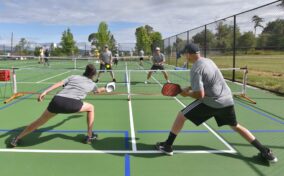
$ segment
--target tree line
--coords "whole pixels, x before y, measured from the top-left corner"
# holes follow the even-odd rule
[[[263,26],[264,19],[258,16],[254,15],[252,18],[252,22],[254,23],[254,28],[253,30],[241,33],[239,28],[236,24],[235,29],[235,33],[236,43],[235,41],[236,49],[239,51],[249,52],[249,51],[253,52],[257,50],[284,50],[284,19],[277,19],[273,21],[267,23],[266,26]],[[199,44],[202,48],[206,48],[213,51],[215,50],[224,53],[228,52],[232,52],[234,45],[234,25],[226,24],[222,21],[216,24],[215,33],[208,29],[202,31],[196,34],[192,38],[190,42]],[[173,44],[173,46],[167,46],[165,49],[167,53],[171,53],[171,49],[172,50],[180,51],[187,41],[182,39],[177,36],[176,40]],[[260,34],[257,34],[257,28],[261,28],[262,30]],[[206,42],[205,39],[205,32],[206,34]]]

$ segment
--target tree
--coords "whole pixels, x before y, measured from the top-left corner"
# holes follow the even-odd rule
[[[96,35],[98,34],[94,33],[91,33],[88,38],[88,41],[92,44],[90,45],[96,46],[98,41],[97,40],[97,36]]]
[[[238,44],[239,48],[241,48],[246,52],[255,47],[256,42],[255,39],[254,33],[251,31],[247,32],[246,32],[238,38]]]
[[[146,28],[142,26],[143,27],[140,27],[136,28],[135,34],[136,38],[136,48],[138,51],[143,50],[145,53],[150,54],[151,52],[151,39],[147,32]]]
[[[25,38],[21,38],[19,42],[15,47],[15,51],[19,54],[21,55],[25,55],[29,53],[29,43]]]
[[[264,27],[260,24],[265,21],[263,20],[265,19],[258,17],[260,16],[254,15],[252,18],[252,22],[254,22],[254,34],[256,37],[256,31],[257,27],[259,27],[263,28]]]
[[[231,50],[233,47],[233,43],[234,27],[233,25],[224,24],[222,21],[218,23],[216,29],[217,33],[215,35],[217,41],[216,42],[216,46],[219,50],[220,48],[222,52],[225,52],[227,50]],[[236,39],[238,39],[240,35],[241,35],[240,30],[238,26],[235,26],[236,28]]]
[[[215,48],[216,46],[216,39],[214,35],[210,30],[206,29],[206,41],[207,39],[206,43],[207,45],[206,47],[209,48]],[[201,46],[205,47],[205,43],[204,41],[205,39],[205,30],[204,30],[199,33],[198,33],[192,37],[194,43],[199,44]]]
[[[72,33],[71,32],[70,28],[68,28],[68,29],[64,31],[62,35],[60,44],[61,46],[61,50],[63,54],[71,56],[72,55],[77,54],[79,50],[77,46]]]
[[[265,42],[264,46],[267,48],[283,48],[284,46],[284,19],[277,19],[277,20],[270,22],[267,25],[263,30],[260,37],[264,38],[265,36]]]
[[[40,56],[40,51],[41,47],[35,47],[34,54],[34,56]]]
[[[149,26],[150,25],[145,25],[145,28],[148,34],[149,35],[154,32],[154,31],[153,27]]]
[[[152,52],[156,47],[161,47],[162,45],[163,39],[162,41],[162,36],[160,32],[153,32],[151,33],[150,34],[151,44],[151,48]]]
[[[96,47],[96,48],[100,49],[104,48],[104,45],[109,45],[109,49],[112,50],[114,50],[115,49],[116,41],[113,34],[109,31],[108,26],[106,22],[102,22],[99,24],[98,31],[95,33],[91,33],[88,38],[88,41],[91,42],[91,45]]]
[[[153,51],[155,47],[162,47],[163,43],[162,36],[160,32],[158,32],[154,31],[153,27],[149,26],[150,25],[147,25],[143,26],[136,28],[135,37],[136,35],[136,48],[139,52],[139,50],[144,50],[145,53],[149,54]]]

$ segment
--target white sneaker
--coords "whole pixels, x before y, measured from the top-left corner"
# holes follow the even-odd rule
[[[169,80],[167,80],[167,83],[171,83],[171,81]]]

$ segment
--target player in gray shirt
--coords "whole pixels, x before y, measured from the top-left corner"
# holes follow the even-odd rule
[[[10,141],[10,147],[15,147],[18,145],[18,141],[28,134],[40,127],[57,114],[62,113],[66,114],[80,112],[87,112],[87,119],[88,133],[84,142],[89,144],[93,140],[97,138],[96,134],[92,133],[92,130],[94,122],[94,107],[92,104],[82,101],[86,96],[89,92],[98,93],[104,92],[107,90],[103,87],[99,89],[92,80],[96,73],[96,69],[92,63],[86,66],[85,72],[81,75],[77,75],[71,76],[62,81],[58,82],[47,89],[38,96],[38,101],[41,102],[47,94],[53,90],[63,86],[63,89],[56,94],[53,98],[49,104],[47,108],[38,119],[33,122],[27,127],[17,136]]]
[[[108,46],[109,45],[105,45],[104,47],[104,51],[100,54],[100,70],[98,74],[98,76],[95,82],[99,82],[100,77],[101,73],[103,73],[107,69],[110,74],[112,78],[112,81],[115,82],[116,82],[112,69],[112,62],[113,60],[111,51],[109,51]]]
[[[147,84],[153,73],[153,70],[162,70],[163,75],[167,82],[167,83],[171,82],[169,81],[169,77],[167,73],[168,72],[163,71],[164,69],[165,58],[164,54],[160,52],[160,48],[158,47],[155,48],[155,53],[153,54],[152,59],[153,64],[150,70],[147,75],[147,81],[146,79],[145,84]]]
[[[193,63],[190,73],[191,78],[190,82],[192,86],[184,88],[180,95],[185,97],[190,96],[196,100],[183,109],[178,114],[169,134],[168,139],[164,142],[159,142],[155,145],[157,149],[168,155],[173,155],[173,151],[172,146],[176,137],[182,128],[187,119],[191,121],[197,126],[214,116],[218,126],[229,125],[233,130],[237,132],[260,151],[261,156],[269,162],[277,162],[278,160],[273,154],[271,150],[260,143],[251,132],[237,122],[232,94],[216,64],[212,60],[201,57],[199,47],[194,44],[187,44],[184,49],[183,52],[189,62]]]
[[[142,50],[140,50],[139,53],[139,65],[142,66],[143,66],[144,55],[144,51]]]

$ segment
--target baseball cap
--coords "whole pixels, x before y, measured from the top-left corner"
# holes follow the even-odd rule
[[[160,50],[160,48],[158,47],[156,47],[155,50]]]
[[[200,50],[198,45],[191,43],[190,43],[186,45],[185,46],[181,52],[183,54],[187,53],[192,54],[196,54],[200,53]]]
[[[107,43],[106,45],[104,45],[105,48],[109,48],[108,47]]]

